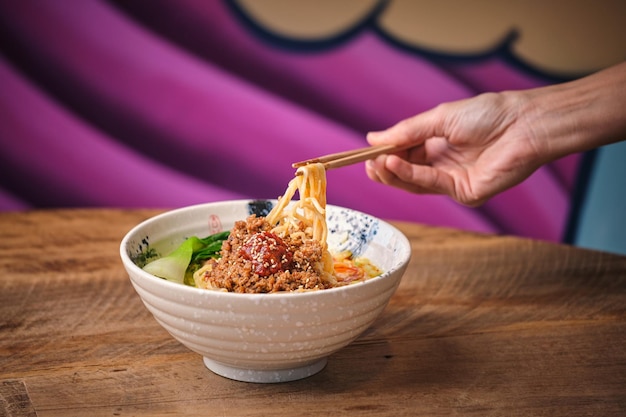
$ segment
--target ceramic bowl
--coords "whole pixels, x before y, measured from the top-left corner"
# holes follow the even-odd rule
[[[384,308],[397,287],[409,261],[411,251],[408,239],[397,229],[384,221],[357,211],[334,206],[327,206],[328,242],[330,250],[351,250],[356,256],[365,256],[384,271],[382,275],[357,284],[317,291],[267,294],[243,294],[206,290],[167,281],[144,271],[132,261],[149,249],[166,255],[188,237],[194,235],[201,237],[231,228],[235,221],[244,219],[252,213],[265,215],[276,201],[268,200],[238,200],[191,206],[163,213],[141,223],[128,232],[121,242],[120,255],[131,282],[146,307],[166,330],[185,346],[203,356],[205,365],[216,374],[236,380],[261,383],[290,381],[308,377],[323,369],[330,355],[350,343],[371,325]]]

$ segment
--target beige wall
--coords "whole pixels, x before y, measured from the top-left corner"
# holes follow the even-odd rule
[[[626,57],[626,0],[391,0],[379,22],[388,34],[406,43],[447,53],[468,53],[484,51],[496,45],[513,29],[520,34],[512,47],[517,56],[539,69],[563,74],[589,72],[623,61]],[[356,23],[377,4],[377,0],[238,0],[239,4],[249,12],[260,25],[280,35],[304,39],[324,38],[338,33]]]

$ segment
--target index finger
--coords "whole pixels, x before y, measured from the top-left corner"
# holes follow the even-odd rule
[[[417,146],[421,145],[428,139],[437,136],[441,136],[443,131],[443,119],[441,116],[440,105],[438,107],[403,120],[383,131],[369,132],[366,137],[367,140],[370,145],[377,145],[392,144],[402,146]]]

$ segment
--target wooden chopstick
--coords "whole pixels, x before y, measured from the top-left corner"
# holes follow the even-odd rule
[[[326,170],[337,168],[365,161],[365,160],[372,159],[382,154],[393,153],[408,149],[415,145],[406,145],[402,146],[396,145],[380,145],[376,146],[370,146],[347,151],[330,154],[298,162],[292,164],[292,167],[297,168],[313,163],[323,163]]]

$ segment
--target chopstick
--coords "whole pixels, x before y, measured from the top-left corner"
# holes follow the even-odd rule
[[[369,159],[373,159],[379,155],[389,153],[393,153],[405,150],[415,145],[392,145],[384,145],[370,146],[362,148],[330,154],[302,161],[298,162],[292,164],[292,167],[297,168],[313,163],[322,163],[326,170],[337,168],[362,162]]]

